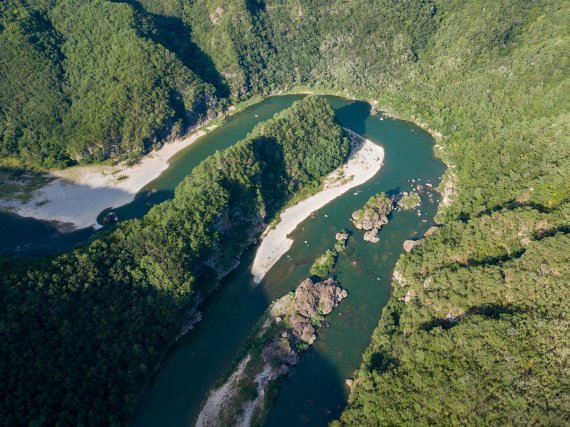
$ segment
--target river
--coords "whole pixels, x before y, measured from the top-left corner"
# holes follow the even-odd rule
[[[371,195],[384,191],[390,194],[410,190],[419,183],[437,186],[445,166],[433,156],[433,140],[427,132],[407,122],[371,114],[367,103],[326,96],[343,126],[383,146],[385,150],[384,166],[374,178],[333,201],[302,223],[293,234],[295,241],[292,248],[272,269],[258,286],[254,285],[249,270],[253,256],[253,249],[244,255],[240,266],[225,279],[219,289],[200,306],[204,319],[171,348],[141,401],[133,421],[133,426],[192,426],[208,391],[232,365],[242,343],[258,318],[273,300],[292,290],[305,278],[315,257],[333,245],[335,232],[345,228],[353,232],[345,253],[341,255],[335,273],[342,286],[349,291],[349,297],[326,319],[315,343],[303,356],[301,362],[284,381],[267,420],[267,426],[326,426],[329,421],[338,417],[346,402],[349,391],[343,382],[357,369],[384,306],[389,298],[391,276],[404,240],[419,237],[432,225],[439,195],[423,192],[420,216],[415,210],[395,213],[379,235],[381,241],[376,244],[365,242],[349,220],[351,213],[362,206]],[[220,126],[174,157],[169,168],[155,181],[147,186],[131,204],[115,210],[121,219],[143,216],[151,206],[173,196],[174,187],[204,158],[233,144],[244,137],[257,124],[289,106],[303,95],[271,97],[230,117]],[[31,255],[60,252],[89,237],[87,231],[79,231],[72,235],[62,235],[39,221],[33,239],[14,236],[10,247],[25,248]],[[23,219],[3,216],[0,225],[15,231]]]
[[[353,232],[346,253],[341,255],[335,274],[350,296],[326,320],[317,340],[283,384],[267,420],[268,426],[289,426],[293,425],[324,426],[339,415],[346,402],[348,390],[343,383],[358,367],[380,314],[390,295],[390,279],[404,240],[420,236],[432,225],[437,206],[437,193],[430,199],[425,193],[422,197],[421,216],[415,211],[396,212],[380,233],[381,240],[377,245],[365,242],[360,231],[354,229],[349,220],[352,211],[362,206],[370,196],[380,191],[391,193],[409,190],[418,182],[437,185],[445,166],[433,156],[433,141],[430,135],[414,125],[403,121],[371,115],[369,104],[335,97],[326,97],[333,106],[342,125],[385,147],[384,167],[372,180],[336,199],[302,223],[293,235],[295,242],[292,248],[273,268],[258,287],[253,284],[249,269],[253,256],[253,250],[243,257],[240,267],[224,280],[221,288],[202,305],[203,321],[173,346],[143,397],[133,422],[134,426],[186,426],[192,424],[209,389],[230,367],[250,329],[271,301],[294,289],[306,276],[315,257],[334,245],[334,233],[346,227]],[[208,141],[237,141],[259,121],[290,105],[297,96],[271,97],[233,117],[231,121],[207,136]],[[171,169],[180,168],[192,151],[211,143],[204,140],[181,155],[167,172],[175,174]],[[192,155],[193,162],[198,162],[197,155]]]

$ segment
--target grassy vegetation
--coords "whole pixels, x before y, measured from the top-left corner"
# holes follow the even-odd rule
[[[400,208],[404,210],[409,210],[414,208],[420,206],[421,202],[420,196],[418,194],[414,193],[408,193],[410,194],[405,194],[399,199],[397,203]]]
[[[337,255],[336,251],[328,249],[325,253],[318,257],[314,262],[310,269],[310,274],[321,277],[325,277],[329,276],[332,272],[334,268],[336,260]]]
[[[333,271],[339,255],[340,253],[344,252],[349,236],[347,232],[344,230],[336,234],[336,241],[334,247],[325,251],[325,253],[316,258],[310,269],[309,273],[313,276],[317,276],[323,278],[330,276]]]

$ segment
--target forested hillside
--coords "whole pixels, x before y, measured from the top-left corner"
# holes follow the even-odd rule
[[[288,1],[148,0],[122,2],[61,0],[28,2],[11,0],[0,3],[0,153],[45,166],[63,165],[73,160],[93,161],[117,154],[137,155],[236,100],[301,85],[320,90],[334,90],[379,102],[379,106],[398,116],[423,123],[442,134],[438,151],[450,165],[445,178],[452,203],[440,213],[441,228],[398,262],[399,279],[365,358],[342,423],[357,425],[396,424],[565,424],[570,410],[568,395],[569,290],[568,249],[570,182],[570,3],[566,0],[410,0]],[[184,228],[190,211],[182,208],[191,188],[183,183],[175,200],[153,210],[148,218],[123,225],[115,233],[79,252],[62,257],[4,288],[12,300],[3,297],[10,322],[3,321],[3,334],[20,337],[25,328],[38,346],[43,334],[68,340],[68,330],[54,331],[80,323],[28,326],[25,321],[38,309],[61,321],[79,296],[73,277],[81,277],[78,289],[88,289],[94,301],[143,299],[134,306],[140,319],[157,316],[157,334],[141,337],[132,351],[146,356],[126,361],[119,394],[113,394],[97,384],[88,387],[106,397],[91,399],[74,392],[70,400],[114,403],[120,420],[136,400],[142,379],[146,377],[175,314],[191,295],[190,274],[180,266],[216,240]],[[46,351],[44,362],[23,346],[7,350],[22,369],[9,371],[14,376],[33,368],[50,377],[53,390],[67,390],[60,374],[66,358]],[[142,332],[123,318],[125,306],[103,305],[105,312],[72,311],[93,325],[119,315],[122,334],[105,323],[100,339],[112,346]],[[221,212],[230,196],[214,182],[208,186],[215,212]],[[27,411],[33,389],[18,388],[10,403]],[[97,380],[115,354],[101,350],[91,378]],[[155,229],[135,252],[129,235]],[[287,186],[278,175],[266,179],[284,191]],[[160,297],[177,301],[175,309],[158,302]],[[46,305],[35,300],[36,295],[54,295]],[[124,252],[125,264],[104,263],[115,258]],[[176,265],[161,272],[162,257]],[[256,197],[246,212],[261,210]],[[3,390],[13,390],[19,380],[13,378]],[[239,170],[228,169],[227,173],[244,174],[242,161]],[[31,307],[22,315],[12,307]],[[93,405],[94,417],[104,413]],[[120,289],[122,297],[108,297]],[[248,195],[254,190],[238,187]]]
[[[174,137],[215,111],[218,104],[215,87],[210,83],[211,73],[191,48],[191,40],[186,41],[189,47],[184,62],[161,36],[159,26],[153,16],[128,5],[99,0],[86,2],[73,0],[50,2],[28,2],[24,0],[10,0],[0,5],[0,153],[4,156],[16,156],[27,164],[49,167],[66,165],[73,161],[99,161],[118,154],[136,157],[165,140]]]
[[[568,62],[570,6],[569,2],[514,2],[456,1],[436,3],[433,19],[438,28],[418,54],[418,61],[406,69],[400,90],[379,91],[378,98],[409,118],[419,118],[442,133],[445,158],[453,165],[446,175],[456,190],[452,205],[439,216],[446,223],[415,250],[399,260],[392,298],[375,333],[341,423],[347,425],[407,425],[412,424],[491,425],[566,424],[570,413],[569,388],[570,369],[567,351],[570,340],[570,278],[568,249],[570,224],[570,133],[569,71]]]
[[[113,425],[126,423],[151,375],[185,318],[185,311],[201,290],[210,289],[224,271],[231,267],[244,249],[256,239],[264,220],[269,220],[293,195],[318,188],[322,178],[342,163],[348,153],[349,141],[335,119],[333,109],[322,98],[305,98],[271,120],[260,125],[248,138],[202,162],[177,188],[174,199],[156,206],[143,219],[123,222],[112,232],[71,253],[34,264],[21,264],[12,259],[0,263],[2,282],[0,290],[0,344],[2,383],[0,394],[0,417],[2,425]]]

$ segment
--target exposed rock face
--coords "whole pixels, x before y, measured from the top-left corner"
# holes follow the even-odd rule
[[[424,237],[426,237],[430,236],[434,234],[438,231],[439,227],[435,226],[431,226],[424,234]]]
[[[301,316],[292,316],[291,321],[291,328],[292,335],[296,341],[303,341],[310,345],[313,344],[317,337],[315,333],[316,329],[312,325],[309,319]]]
[[[262,357],[265,362],[270,363],[276,361],[290,365],[296,365],[299,361],[299,357],[296,351],[292,349],[288,340],[278,337],[271,343],[265,346],[262,352]]]
[[[412,300],[415,298],[416,294],[414,290],[413,289],[409,289],[403,299],[404,303],[407,304]]]
[[[343,232],[336,233],[335,238],[338,241],[345,241],[349,238],[349,234],[348,233],[343,231]]]
[[[213,25],[217,24],[220,20],[223,14],[224,10],[222,7],[218,6],[214,11],[214,12],[209,15],[209,18]]]
[[[407,240],[403,243],[403,247],[406,252],[410,253],[413,249],[421,244],[421,240]]]
[[[388,223],[387,214],[376,211],[372,209],[366,209],[362,215],[359,211],[355,211],[352,215],[353,220],[356,228],[360,229],[369,230],[376,228],[380,229],[383,225]]]
[[[393,273],[393,280],[399,284],[401,286],[405,286],[406,284],[406,280],[403,274],[401,273],[396,269],[395,269]]]
[[[334,279],[330,278],[320,282],[314,283],[309,279],[305,279],[298,287],[293,296],[286,296],[281,299],[273,306],[272,313],[277,314],[277,311],[283,317],[288,317],[290,325],[290,332],[295,341],[303,341],[310,345],[316,340],[316,329],[312,322],[312,318],[318,315],[327,315],[348,295],[346,290],[339,287]],[[294,300],[289,303],[282,301],[286,298],[291,298]],[[281,308],[281,310],[276,310],[276,308]]]
[[[365,241],[370,241],[368,242],[376,243],[380,241],[379,237],[378,236],[379,229],[377,228],[375,228],[371,230],[366,232],[363,237]]]
[[[305,279],[298,287],[295,292],[295,296],[297,309],[300,314],[306,317],[311,317],[317,314],[327,315],[348,295],[346,290],[339,287],[334,279],[329,278],[321,282],[312,283],[311,279]]]

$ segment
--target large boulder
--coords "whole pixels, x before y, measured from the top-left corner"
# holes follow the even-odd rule
[[[310,345],[312,345],[317,338],[315,333],[316,331],[314,327],[311,323],[309,319],[300,315],[295,315],[291,317],[291,332],[294,338],[298,341],[303,341]]]
[[[365,241],[368,241],[372,243],[376,243],[380,241],[379,237],[378,236],[379,229],[375,228],[371,230],[366,232],[363,237]]]
[[[380,193],[375,196],[372,196],[366,203],[363,208],[353,212],[352,217],[353,222],[356,228],[365,230],[367,231],[364,236],[364,240],[375,243],[379,241],[378,234],[383,225],[388,224],[388,216],[392,211],[394,207],[394,199],[389,197],[385,193]]]
[[[320,282],[313,283],[311,279],[305,279],[298,287],[295,292],[296,305],[298,313],[306,317],[311,318],[317,314],[321,314],[325,315],[329,313],[348,295],[346,291],[338,286],[337,282],[332,277]]]
[[[263,359],[266,363],[296,365],[299,361],[299,357],[297,353],[291,346],[288,340],[278,337],[272,342],[264,347],[262,354]]]
[[[432,235],[436,233],[439,229],[440,228],[436,226],[432,226],[424,233],[424,237],[427,237]]]

